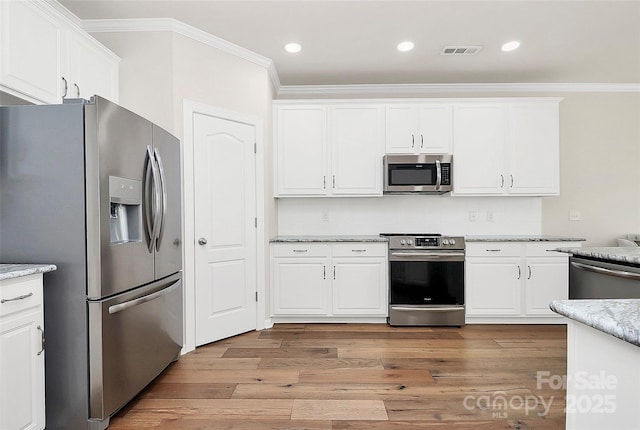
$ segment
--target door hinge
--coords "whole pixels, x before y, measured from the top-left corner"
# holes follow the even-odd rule
[[[257,142],[254,142],[254,153],[257,154]]]
[[[257,216],[256,218],[255,216],[254,220],[255,228],[259,227],[258,226]]]
[[[258,293],[256,290],[255,297],[255,301],[258,302]]]

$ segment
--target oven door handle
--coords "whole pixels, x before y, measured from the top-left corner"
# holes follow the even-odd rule
[[[389,258],[390,261],[464,261],[465,252],[391,252]]]
[[[412,307],[407,307],[392,305],[392,309],[402,311],[426,310],[430,312],[445,312],[458,311],[464,309],[464,306],[448,307],[437,306],[425,307],[418,306]]]

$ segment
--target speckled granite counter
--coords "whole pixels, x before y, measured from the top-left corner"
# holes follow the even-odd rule
[[[313,242],[388,242],[387,238],[382,237],[375,235],[356,235],[352,236],[277,236],[271,239],[270,242],[290,243]]]
[[[465,242],[581,242],[587,240],[583,238],[577,238],[558,236],[532,235],[488,235],[486,236],[478,235],[465,236]]]
[[[556,249],[557,251],[569,253],[577,256],[581,256],[595,258],[602,260],[623,262],[630,263],[640,266],[640,247],[585,247],[579,248],[561,247]]]
[[[0,280],[3,280],[26,276],[37,273],[44,273],[52,271],[57,270],[57,266],[50,264],[0,264]]]
[[[582,323],[623,340],[636,346],[640,346],[640,299],[609,299],[605,300],[561,300],[551,302],[550,307],[554,312]]]

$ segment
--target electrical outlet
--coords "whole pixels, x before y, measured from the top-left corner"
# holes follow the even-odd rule
[[[472,222],[476,222],[477,220],[477,212],[475,211],[470,211],[469,214],[469,221]]]
[[[323,210],[322,213],[322,221],[325,222],[329,222],[329,212],[325,210]]]
[[[490,210],[488,210],[486,214],[487,222],[493,222],[494,220],[494,215],[492,211]]]
[[[573,209],[569,211],[569,220],[572,221],[580,221],[581,219],[581,212],[578,210]]]

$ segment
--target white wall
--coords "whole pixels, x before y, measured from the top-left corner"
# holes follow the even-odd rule
[[[278,223],[278,235],[331,235],[374,234],[399,232],[410,233],[439,233],[451,235],[468,235],[481,234],[485,235],[504,234],[536,235],[541,233],[541,198],[520,197],[516,198],[496,197],[453,197],[447,194],[442,196],[420,195],[404,195],[363,198],[328,198],[278,199],[279,216]],[[476,222],[470,221],[469,212],[476,212]],[[487,212],[493,213],[493,221],[488,221]]]

